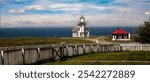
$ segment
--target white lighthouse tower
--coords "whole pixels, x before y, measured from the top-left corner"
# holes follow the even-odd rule
[[[85,18],[82,16],[81,15],[80,20],[78,24],[78,27],[77,25],[74,29],[73,27],[72,33],[72,37],[89,37],[89,30],[86,26]]]

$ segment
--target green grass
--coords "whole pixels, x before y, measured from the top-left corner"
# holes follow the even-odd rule
[[[104,40],[111,42],[112,40],[112,36],[106,36],[108,37]]]
[[[93,43],[90,41],[88,41],[76,38],[0,38],[0,47],[9,46],[18,46],[29,45],[44,44],[60,44],[62,42],[73,44],[78,43]]]
[[[133,51],[131,52],[114,52],[102,53],[98,53],[86,55],[80,56],[69,58],[68,57],[65,61],[61,61],[49,62],[45,64],[52,65],[148,65],[146,64],[150,65],[150,62],[117,62],[120,61],[150,61],[150,52],[146,51]],[[99,62],[101,61],[118,61],[116,62]]]

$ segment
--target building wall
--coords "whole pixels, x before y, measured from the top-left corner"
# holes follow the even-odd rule
[[[83,31],[86,30],[82,28],[84,27],[80,27],[80,29],[78,31],[74,32],[72,32],[72,37],[89,37],[89,31],[85,31],[87,32]]]
[[[72,35],[72,37],[77,37],[77,33],[73,32]]]
[[[118,40],[122,41],[124,40],[125,41],[130,40],[130,34],[126,34],[124,35],[113,35],[112,40],[117,40],[120,41]]]

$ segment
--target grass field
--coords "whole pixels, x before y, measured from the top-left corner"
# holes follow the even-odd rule
[[[0,47],[11,46],[20,46],[29,45],[44,44],[61,44],[59,43],[63,42],[71,44],[87,43],[94,43],[90,40],[87,40],[87,38],[0,38]],[[106,36],[104,37],[108,37],[104,40],[110,42],[115,42],[111,40],[112,38],[112,36]],[[91,36],[93,37],[89,37],[89,39],[93,39],[101,37],[102,36]],[[129,42],[134,42],[132,40]],[[114,41],[117,42],[119,41]]]
[[[29,45],[44,44],[60,44],[62,42],[75,44],[73,43],[91,43],[93,42],[89,41],[77,38],[0,38],[0,47],[9,46],[18,46]]]
[[[146,64],[150,65],[150,52],[146,51],[134,51],[130,52],[114,52],[102,53],[98,53],[86,55],[69,58],[65,58],[67,59],[64,61],[58,61],[45,63],[45,64],[52,65],[148,65]]]

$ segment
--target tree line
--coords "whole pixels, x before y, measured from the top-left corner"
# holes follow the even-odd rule
[[[150,20],[146,21],[145,20],[144,24],[139,26],[138,32],[138,36],[135,36],[135,40],[142,43],[150,43]]]

